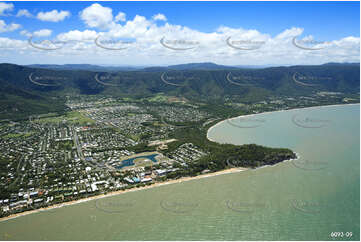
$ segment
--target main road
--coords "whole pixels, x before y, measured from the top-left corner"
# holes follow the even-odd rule
[[[94,168],[96,169],[94,170],[101,170],[101,168],[91,162],[87,161],[84,157],[79,140],[76,130],[75,130],[73,126],[72,129],[74,135],[73,136],[73,140],[76,146],[77,150],[78,156],[82,161],[86,163],[90,166]]]

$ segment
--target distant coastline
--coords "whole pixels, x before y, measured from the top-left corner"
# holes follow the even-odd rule
[[[209,137],[209,132],[217,126],[224,122],[242,117],[250,117],[260,115],[269,114],[273,113],[290,111],[301,110],[318,108],[333,107],[337,106],[354,105],[360,105],[360,103],[351,103],[347,104],[337,104],[327,105],[323,105],[308,107],[301,108],[289,109],[273,111],[252,114],[242,115],[222,120],[218,122],[212,126],[207,130],[207,134],[206,136],[208,140],[214,142],[219,143],[218,141],[214,140]]]

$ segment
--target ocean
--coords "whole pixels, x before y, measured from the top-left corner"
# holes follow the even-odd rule
[[[194,180],[137,191],[40,212],[0,222],[0,240],[360,240],[360,105],[342,105],[267,113],[224,121],[209,130],[208,138],[222,143],[245,144],[254,143],[265,146],[290,148],[298,154],[300,159],[282,162],[276,165],[235,173]]]

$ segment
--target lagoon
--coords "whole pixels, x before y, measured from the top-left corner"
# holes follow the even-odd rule
[[[333,240],[331,232],[353,232],[351,237],[336,238],[335,240],[360,240],[360,192],[360,105],[343,105],[261,114],[244,119],[240,118],[222,122],[210,130],[208,134],[209,138],[218,142],[239,144],[254,143],[274,147],[284,147],[293,149],[300,156],[298,160],[284,162],[274,166],[157,187],[140,191],[132,192],[32,214],[0,222],[0,239],[5,240]]]
[[[124,167],[129,166],[133,166],[134,164],[134,160],[141,158],[149,159],[150,160],[155,163],[158,162],[155,158],[155,157],[159,155],[157,154],[151,154],[153,155],[139,156],[128,159],[120,161],[122,162],[122,165],[117,166],[116,168],[118,169],[122,169]]]

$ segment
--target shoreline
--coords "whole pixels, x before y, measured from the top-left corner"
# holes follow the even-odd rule
[[[207,130],[207,133],[206,137],[209,141],[217,143],[219,143],[218,141],[214,140],[209,137],[209,132],[214,128],[222,123],[228,121],[226,120],[231,120],[236,119],[242,117],[252,117],[252,116],[268,114],[279,112],[292,111],[300,110],[317,108],[332,107],[338,106],[353,105],[360,105],[360,103],[351,103],[347,104],[340,104],[324,105],[314,106],[301,108],[289,109],[282,110],[272,111],[265,112],[252,114],[242,115],[230,118],[225,119],[218,122],[212,126]]]
[[[23,212],[10,215],[9,216],[0,218],[0,222],[1,222],[17,218],[23,216],[31,214],[72,205],[108,197],[115,196],[126,193],[139,191],[167,185],[175,184],[193,180],[196,180],[220,175],[236,173],[249,170],[252,168],[236,167],[238,168],[231,168],[210,173],[202,174],[197,176],[191,177],[183,177],[178,179],[162,182],[158,182],[154,184],[148,186],[110,192],[106,194],[95,195],[90,197],[57,204],[46,207]],[[257,115],[268,114],[277,112],[292,111],[299,110],[316,108],[325,107],[342,106],[347,105],[360,105],[360,103],[351,103],[349,104],[338,104],[308,107],[282,110],[272,111],[254,114],[242,115],[235,117],[229,118],[218,122],[207,130],[206,138],[210,141],[218,143],[218,142],[209,138],[209,134],[210,130],[221,124],[223,122],[241,117],[249,117]],[[282,162],[277,163],[281,163],[294,160],[297,160],[301,158],[300,154],[296,153],[296,158],[294,159],[285,160]],[[267,165],[260,167],[256,168],[256,170],[261,168],[272,167],[271,165]]]
[[[211,177],[228,174],[236,173],[249,170],[251,168],[237,167],[238,168],[233,168],[222,170],[216,172],[203,174],[197,176],[191,177],[183,177],[179,179],[172,180],[163,182],[159,182],[148,186],[123,190],[115,191],[104,194],[97,195],[90,197],[81,199],[57,204],[46,207],[9,215],[10,216],[0,218],[0,222],[2,222],[31,214],[38,213],[44,211],[82,203],[90,201],[108,197],[115,196],[126,193],[140,191],[162,186],[180,183],[188,181],[201,179]]]

